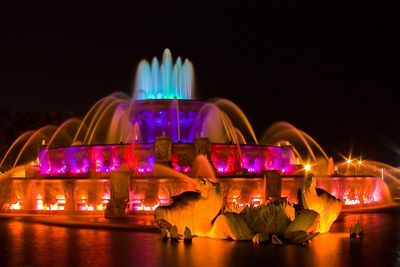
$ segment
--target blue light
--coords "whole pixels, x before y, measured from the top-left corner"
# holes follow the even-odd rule
[[[137,71],[136,78],[134,97],[135,100],[154,99],[192,99],[193,81],[193,70],[191,62],[187,59],[182,63],[181,57],[178,57],[174,65],[170,50],[166,49],[164,51],[161,66],[156,58],[152,59],[151,66],[147,60],[142,60],[139,64]]]

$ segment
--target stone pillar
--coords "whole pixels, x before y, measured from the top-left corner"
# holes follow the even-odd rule
[[[194,154],[195,158],[200,155],[205,155],[208,161],[208,162],[214,173],[215,174],[217,173],[214,165],[212,161],[211,160],[211,142],[209,138],[207,137],[202,137],[198,138],[195,138],[194,141],[194,150],[195,148]]]
[[[155,148],[155,159],[157,164],[160,164],[165,166],[172,167],[172,160],[171,162],[172,154],[172,143],[171,138],[167,137],[156,137]]]
[[[211,157],[211,143],[209,138],[205,137],[206,138],[196,138],[194,139],[195,151],[195,156],[201,155],[205,155],[209,160]]]
[[[119,170],[111,173],[110,180],[110,200],[107,204],[105,213],[105,217],[110,218],[127,217],[127,207],[129,200],[129,190],[130,178],[131,172],[127,169],[128,170],[123,170]]]
[[[71,180],[65,180],[63,183],[63,188],[64,192],[65,202],[64,210],[68,212],[73,213],[77,211],[76,202],[76,188],[75,181]]]
[[[264,173],[264,192],[263,192],[265,196],[264,201],[269,200],[273,201],[281,199],[282,178],[280,174],[277,170],[269,170]]]

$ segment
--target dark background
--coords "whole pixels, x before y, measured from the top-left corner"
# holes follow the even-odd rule
[[[387,162],[396,166],[400,165],[399,146],[400,142],[398,77],[397,42],[398,29],[395,19],[397,9],[377,3],[343,3],[339,1],[300,1],[305,3],[286,1],[244,1],[239,4],[209,4],[201,1],[178,3],[167,1],[134,1],[129,5],[110,1],[104,4],[100,2],[16,1],[16,4],[3,5],[0,10],[1,41],[0,46],[0,108],[4,114],[17,113],[26,118],[25,114],[52,114],[48,120],[35,119],[37,126],[27,122],[11,132],[15,134],[52,121],[58,122],[70,115],[83,116],[97,100],[114,92],[121,91],[131,94],[136,66],[142,58],[161,57],[164,48],[170,48],[174,57],[189,58],[195,66],[197,99],[206,100],[212,97],[222,97],[233,101],[245,112],[259,137],[275,121],[287,121],[314,137],[328,153],[338,159],[340,153],[347,155],[351,150],[353,155]],[[15,122],[19,116],[1,125],[0,136]],[[9,133],[3,143],[11,143],[15,137]]]

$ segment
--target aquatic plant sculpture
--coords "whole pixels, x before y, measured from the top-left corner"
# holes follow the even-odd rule
[[[306,207],[318,207],[318,211],[308,208],[297,210],[294,204],[282,199],[255,207],[251,206],[244,208],[240,213],[234,212],[222,212],[223,207],[222,202],[223,197],[218,183],[213,182],[205,178],[197,178],[197,191],[187,191],[173,198],[172,204],[168,206],[159,206],[154,213],[155,224],[164,232],[176,227],[179,235],[183,237],[186,226],[190,229],[193,235],[220,239],[251,240],[256,243],[271,240],[275,243],[289,242],[294,243],[304,243],[316,236],[321,231],[326,232],[341,211],[341,202],[332,196],[321,199],[309,197],[317,195],[317,189],[306,182],[301,192],[305,192]],[[330,216],[326,215],[333,210],[334,214]]]

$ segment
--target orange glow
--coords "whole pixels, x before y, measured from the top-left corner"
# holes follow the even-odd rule
[[[326,259],[329,257],[330,260],[329,265],[332,266],[339,266],[343,265],[337,252],[340,251],[341,247],[344,243],[348,242],[349,235],[348,232],[342,232],[338,233],[327,233],[322,235],[318,235],[317,237],[312,240],[312,246],[309,246],[309,248],[315,255],[316,262],[316,266],[326,266],[327,264]],[[298,261],[294,260],[293,265],[298,265]],[[338,255],[335,257],[330,257],[332,255]],[[294,256],[293,259],[297,259]]]
[[[79,210],[82,211],[104,211],[106,208],[107,204],[109,201],[109,199],[107,199],[103,198],[99,204],[89,204],[88,205],[86,196],[82,195],[81,198],[79,205]]]
[[[310,164],[306,164],[305,166],[304,164],[304,169],[307,173],[308,172],[311,170],[311,165]]]
[[[109,201],[109,199],[104,199],[104,197],[100,204],[96,205],[96,210],[99,211],[104,211],[106,208],[107,204]]]
[[[44,210],[45,206],[44,208],[43,200],[43,196],[40,194],[38,194],[36,198],[36,210]]]
[[[159,199],[159,202],[154,205],[144,205],[142,200],[140,199],[133,199],[132,201],[131,199],[132,208],[133,210],[138,211],[153,211],[161,204],[168,204],[168,201],[165,199]]]
[[[262,204],[262,199],[260,195],[256,195],[251,197],[251,202],[249,203],[243,203],[238,200],[239,197],[235,197],[229,198],[227,199],[228,205],[232,205],[230,206],[237,209],[243,207],[252,205],[252,206],[256,207]]]
[[[43,201],[43,196],[40,194],[38,194],[36,198],[36,205],[35,210],[64,210],[64,206],[66,201],[63,195],[57,195],[56,200],[57,201],[53,204],[50,204],[50,206],[45,205]]]

